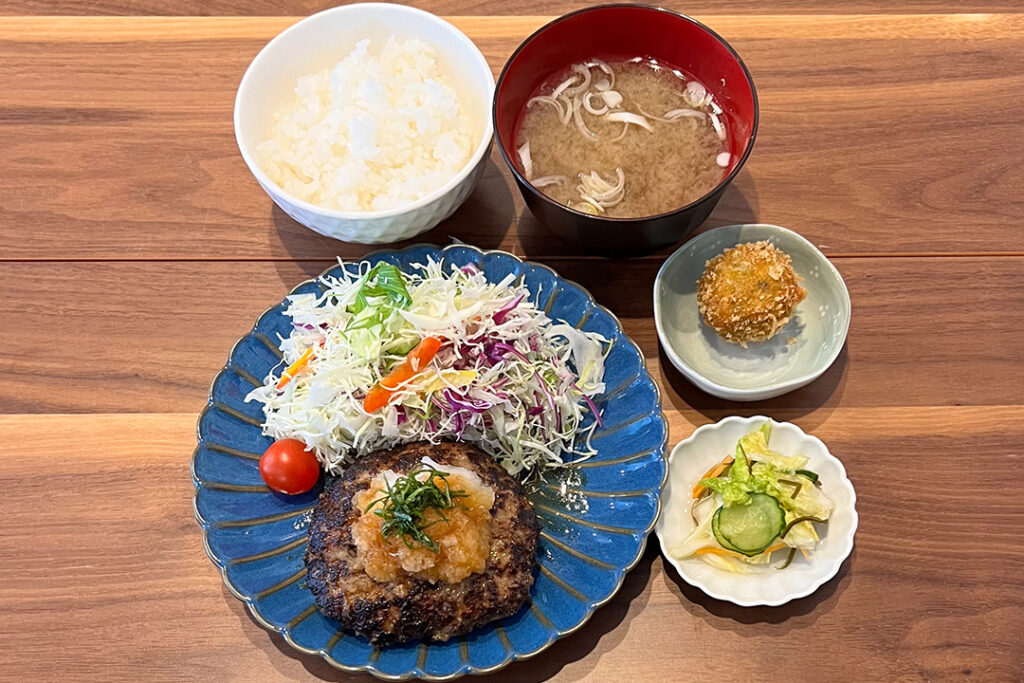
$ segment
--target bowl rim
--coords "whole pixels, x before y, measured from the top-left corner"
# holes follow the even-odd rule
[[[656,330],[662,346],[672,363],[689,381],[708,393],[731,400],[760,400],[765,397],[765,392],[770,392],[770,397],[778,396],[801,387],[817,379],[835,362],[845,345],[852,316],[852,307],[848,289],[841,274],[831,261],[812,243],[797,232],[774,224],[758,223],[749,223],[717,227],[699,234],[674,251],[660,267],[654,281],[652,298]],[[668,270],[677,259],[681,259],[684,250],[719,230],[746,227],[766,228],[771,232],[787,234],[803,244],[838,282],[844,322],[841,340],[835,344],[824,362],[810,371],[793,379],[752,388],[737,388],[716,383],[685,362],[679,355],[670,341],[663,320],[661,298],[659,294],[659,286],[664,279]]]
[[[574,215],[615,224],[627,224],[639,221],[650,221],[671,217],[696,208],[729,185],[746,163],[755,144],[759,123],[759,106],[755,84],[749,70],[735,49],[716,32],[704,24],[689,16],[677,11],[658,6],[639,3],[624,3],[620,2],[590,6],[564,14],[545,24],[525,38],[506,61],[496,82],[492,101],[491,126],[496,143],[503,159],[521,188],[525,188],[535,197],[545,203]],[[497,131],[497,107],[500,90],[510,65],[526,46],[556,24],[581,14],[614,8],[659,12],[671,15],[691,23],[721,44],[740,66],[750,89],[753,103],[753,114],[750,137],[747,146],[733,170],[707,192],[696,199],[678,208],[657,214],[634,217],[611,217],[586,213],[556,202],[535,187],[522,175],[509,155]]]
[[[418,8],[394,3],[369,2],[335,6],[307,16],[287,27],[265,44],[249,64],[239,83],[233,107],[233,122],[236,144],[246,164],[261,186],[268,187],[300,209],[328,217],[346,220],[362,220],[394,217],[414,211],[428,205],[451,192],[471,174],[487,153],[494,137],[492,117],[485,116],[482,134],[472,155],[460,171],[442,186],[415,201],[395,208],[382,211],[343,211],[320,206],[297,198],[268,177],[256,160],[255,152],[249,150],[240,133],[240,103],[243,90],[251,86],[254,71],[269,59],[268,52],[273,45],[302,25],[321,20],[327,15],[383,10],[394,12],[404,12],[439,26],[458,42],[469,48],[476,58],[477,66],[482,66],[489,76],[491,83],[489,97],[493,102],[495,89],[493,72],[479,47],[461,30],[441,17]]]
[[[815,436],[806,432],[794,423],[781,421],[762,415],[746,416],[730,415],[714,423],[701,425],[691,435],[674,446],[668,457],[666,483],[662,490],[662,504],[654,530],[662,550],[662,556],[667,560],[686,583],[699,589],[710,597],[745,607],[756,607],[760,606],[775,607],[809,596],[837,575],[843,564],[852,552],[859,523],[859,517],[856,507],[857,500],[856,491],[842,461],[831,452],[825,443]],[[711,589],[698,579],[689,575],[684,569],[683,560],[677,560],[666,551],[662,534],[664,517],[668,508],[668,497],[671,481],[673,462],[681,457],[680,453],[688,446],[692,446],[703,434],[717,431],[732,423],[751,425],[769,422],[774,428],[780,426],[793,429],[801,438],[821,448],[824,459],[833,461],[839,470],[838,484],[848,489],[850,497],[849,512],[852,516],[850,534],[843,536],[841,551],[835,560],[819,575],[812,579],[804,589],[793,591],[773,600],[763,599],[746,600]]]

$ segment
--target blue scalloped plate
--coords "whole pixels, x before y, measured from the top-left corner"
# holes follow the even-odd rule
[[[397,647],[375,648],[365,640],[339,630],[337,622],[320,614],[306,586],[303,561],[309,516],[320,490],[292,497],[271,493],[259,477],[258,457],[273,440],[261,434],[262,406],[243,399],[280,360],[277,338],[290,332],[283,301],[260,316],[252,331],[235,344],[228,361],[212,382],[208,404],[199,416],[192,472],[196,488],[195,515],[203,529],[206,552],[222,573],[226,585],[267,629],[280,632],[296,650],[319,656],[342,670],[369,673],[387,680],[421,679],[446,680],[470,673],[486,673],[540,652],[559,638],[579,629],[596,609],[616,594],[626,573],[638,562],[660,509],[660,494],[666,475],[665,450],[668,432],[657,387],[647,372],[640,349],[625,336],[617,319],[582,287],[560,278],[546,266],[525,262],[507,253],[457,245],[441,248],[420,245],[397,251],[380,251],[365,257],[371,263],[386,261],[407,270],[431,257],[461,266],[474,262],[495,283],[511,272],[523,278],[536,303],[554,319],[602,334],[612,342],[606,366],[607,392],[595,401],[603,411],[604,425],[592,438],[598,454],[570,471],[570,480],[548,481],[530,495],[542,526],[532,600],[517,614],[442,644],[413,643]],[[313,279],[297,286],[291,293],[317,291],[319,285]]]

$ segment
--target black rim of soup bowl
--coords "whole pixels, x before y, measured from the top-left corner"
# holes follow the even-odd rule
[[[747,66],[733,47],[714,30],[687,15],[661,7],[643,4],[612,3],[583,8],[558,17],[536,30],[519,45],[507,60],[496,82],[492,107],[492,122],[498,149],[510,170],[531,213],[552,232],[563,239],[594,251],[612,255],[626,256],[647,253],[681,241],[707,220],[726,189],[746,163],[755,143],[759,122],[759,105],[754,81]],[[620,217],[598,216],[580,211],[555,201],[532,185],[521,173],[502,140],[498,126],[497,114],[499,94],[510,66],[525,47],[552,26],[580,14],[613,8],[625,8],[661,12],[691,23],[720,43],[737,62],[745,77],[751,93],[753,114],[749,139],[742,155],[731,171],[709,192],[688,204],[664,213],[638,217]]]

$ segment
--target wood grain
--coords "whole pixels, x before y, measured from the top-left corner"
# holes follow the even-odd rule
[[[691,387],[660,353],[652,317],[651,285],[665,253],[628,261],[597,260],[553,239],[526,211],[497,152],[473,196],[453,218],[416,241],[447,243],[453,238],[539,260],[585,286],[621,317],[626,332],[639,343],[662,390],[672,444],[723,416],[764,414],[793,422],[823,439],[844,463],[858,491],[857,547],[836,578],[810,597],[777,609],[743,609],[713,600],[682,582],[652,545],[619,594],[580,631],[539,656],[487,678],[493,681],[873,681],[1020,680],[1024,665],[1024,500],[1022,367],[1024,315],[1024,198],[1024,6],[1015,0],[908,0],[899,4],[851,0],[699,0],[669,3],[714,27],[741,53],[758,84],[762,121],[754,153],[707,226],[764,220],[797,229],[831,256],[851,289],[853,320],[847,345],[832,369],[805,389],[764,403],[738,404],[712,398]],[[189,467],[196,416],[232,344],[297,282],[321,272],[338,255],[355,258],[371,249],[321,238],[273,208],[236,152],[231,121],[235,88],[248,63],[268,39],[304,15],[333,4],[319,0],[10,0],[0,5],[0,413],[0,519],[0,681],[376,680],[343,674],[260,628],[226,589],[206,556],[192,512]],[[552,16],[583,5],[573,1],[416,0],[417,6],[445,15],[476,40],[496,73],[522,39]]]
[[[879,14],[752,15],[737,15],[719,12],[692,16],[729,38],[838,39],[1001,39],[1018,37],[1024,27],[1024,16],[1018,13],[902,14]],[[0,34],[7,40],[28,43],[51,41],[75,43],[116,43],[132,41],[186,42],[240,38],[268,40],[304,17],[300,16],[10,16],[0,15]],[[516,38],[520,40],[553,19],[554,15],[524,13],[516,15],[474,15],[450,14],[442,17],[476,40]]]
[[[849,662],[857,661],[857,680],[1011,680],[1019,671],[1024,602],[1019,577],[1024,568],[1024,507],[1009,499],[993,502],[981,516],[976,506],[995,489],[1019,490],[1024,484],[1017,454],[1024,432],[1024,408],[1017,406],[931,408],[840,408],[791,417],[823,439],[844,461],[857,488],[861,523],[855,551],[838,576],[812,597],[780,608],[743,609],[711,600],[686,585],[657,557],[656,542],[616,597],[582,630],[534,659],[488,678],[493,681],[610,680],[627,671],[638,680],[654,680],[650,653],[657,653],[657,669],[676,681],[849,680]],[[14,445],[0,461],[0,515],[7,522],[0,543],[0,637],[6,653],[0,680],[49,680],[74,670],[74,680],[278,680],[282,679],[373,680],[343,676],[315,658],[302,656],[255,624],[221,584],[219,574],[203,554],[199,530],[192,517],[188,466],[195,416],[190,414],[0,416],[0,441]],[[673,441],[682,438],[709,418],[670,414]],[[741,648],[743,657],[718,656]]]
[[[209,384],[234,342],[248,330],[262,311],[278,302],[291,287],[329,266],[325,263],[168,263],[132,263],[0,264],[0,281],[6,296],[0,299],[0,319],[18,322],[0,329],[0,347],[6,350],[0,365],[0,413],[130,412],[197,412],[205,402]],[[1014,404],[1022,397],[1019,369],[1024,363],[1024,346],[1018,342],[1024,322],[1024,289],[1019,285],[1024,258],[937,258],[917,261],[911,273],[902,259],[844,259],[837,264],[851,291],[853,318],[846,348],[831,370],[816,382],[788,396],[752,406],[758,410],[828,406]],[[622,318],[625,331],[642,346],[652,374],[666,387],[667,408],[738,411],[745,408],[698,392],[661,358],[652,317],[651,289],[658,264],[650,261],[624,261],[613,270],[596,271],[585,262],[548,260],[563,276],[580,282]],[[40,352],[57,333],[60,347],[52,352]],[[933,307],[941,285],[942,311]]]
[[[350,0],[250,0],[51,0],[10,0],[0,6],[0,15],[165,15],[170,16],[249,15],[306,15],[338,5],[350,4]],[[751,14],[878,13],[1014,12],[1020,10],[1020,5],[1012,0],[990,0],[986,2],[970,2],[966,0],[907,0],[898,4],[867,0],[778,0],[768,5],[756,0],[697,0],[685,2],[672,0],[659,5],[690,14],[723,13]],[[486,0],[415,0],[404,3],[438,14],[501,14],[506,13],[557,15],[601,3],[576,0],[517,0],[513,6]]]
[[[958,16],[704,17],[743,53],[759,87],[762,121],[754,153],[707,225],[769,221],[796,229],[833,256],[902,253],[1024,253],[1024,238],[1005,227],[1024,211],[1018,188],[1024,180],[1024,104],[1016,94],[1024,88],[1024,16],[1003,14]],[[236,150],[231,121],[234,93],[241,74],[262,44],[294,18],[183,18],[149,19],[17,18],[0,21],[0,147],[5,150],[4,171],[0,176],[1,259],[287,259],[361,255],[370,248],[322,238],[291,220],[260,190]],[[550,236],[526,210],[497,151],[477,191],[454,217],[421,238],[446,243],[451,238],[528,255],[573,256],[581,253]],[[456,20],[478,41],[495,71],[540,18],[467,17]]]

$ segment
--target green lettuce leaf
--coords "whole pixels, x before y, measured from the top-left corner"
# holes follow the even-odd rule
[[[739,440],[739,444],[744,450],[747,455],[760,461],[767,462],[782,470],[792,472],[805,466],[809,460],[803,455],[791,456],[784,456],[769,449],[768,443],[771,433],[771,423],[766,423],[757,430],[750,432]]]
[[[757,486],[752,476],[748,460],[741,445],[737,445],[734,460],[725,477],[711,478],[702,480],[701,484],[722,496],[724,505],[728,506],[737,505],[744,505],[749,503],[749,493],[761,490]]]
[[[753,490],[760,490],[776,498],[785,509],[795,517],[810,516],[826,519],[830,516],[834,506],[833,502],[807,478],[787,472],[767,462],[760,461],[753,465]],[[780,483],[780,479],[799,482],[801,486],[797,496],[793,496],[794,489],[791,485]]]
[[[734,481],[743,484],[747,484],[751,479],[750,466],[745,452],[742,446],[738,443],[734,457],[734,461],[729,470],[728,477]]]
[[[701,480],[702,485],[721,495],[725,506],[738,505],[744,505],[750,502],[749,493],[749,487],[744,483],[737,482],[727,477],[721,477],[717,478],[710,478]]]
[[[768,462],[758,461],[752,467],[752,478],[755,486],[761,491],[767,493],[780,501],[784,508],[792,509],[788,502],[794,488],[783,485],[778,481],[780,477],[785,477],[787,473]]]
[[[830,500],[806,478],[798,475],[793,471],[806,465],[808,459],[803,456],[785,456],[771,451],[768,446],[771,430],[771,423],[765,423],[758,429],[743,436],[737,444],[734,461],[723,477],[703,479],[700,484],[722,496],[723,504],[728,506],[749,504],[749,493],[756,492],[765,493],[779,500],[786,510],[800,516],[818,516],[825,519],[831,512],[832,505]],[[794,487],[781,483],[780,479],[798,481],[804,484],[795,498],[793,497]]]
[[[346,331],[367,329],[383,324],[396,309],[407,309],[413,301],[408,292],[403,274],[396,266],[381,261],[366,274],[353,302],[347,309],[353,315],[346,327]]]

